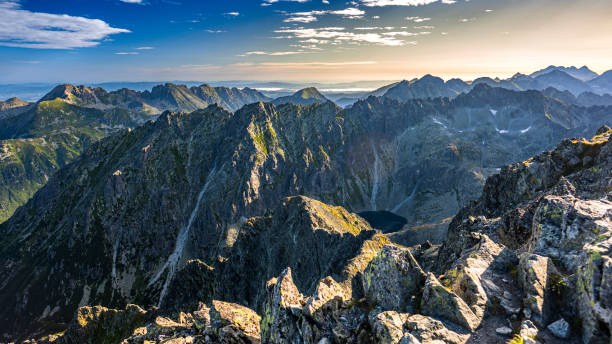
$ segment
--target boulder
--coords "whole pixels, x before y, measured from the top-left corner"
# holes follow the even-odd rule
[[[414,296],[420,293],[424,283],[426,275],[408,249],[399,247],[392,245],[386,245],[380,251],[369,263],[362,275],[363,286],[366,298],[370,302],[382,307],[384,310],[405,311],[412,311],[414,304]]]
[[[570,327],[568,323],[564,319],[560,319],[552,323],[547,326],[548,330],[557,338],[566,339],[570,337]]]
[[[264,309],[264,313],[261,322],[261,335],[262,343],[284,343],[296,341],[301,341],[301,335],[298,326],[298,320],[302,312],[302,308],[305,304],[305,299],[294,284],[290,268],[287,268],[278,278],[274,278],[267,282],[267,300]]]
[[[443,286],[432,273],[429,273],[425,284],[421,305],[422,313],[426,315],[437,316],[448,320],[465,327],[473,332],[478,326],[480,322],[478,318],[463,300],[449,289]]]
[[[370,316],[370,324],[377,343],[384,344],[396,344],[400,342],[404,336],[403,328],[405,322],[409,316],[409,314],[403,314],[392,311],[384,311]]]
[[[417,314],[409,316],[404,324],[405,334],[409,333],[421,342],[429,344],[437,343],[458,344],[466,343],[470,335],[467,331],[459,332],[449,329],[445,324],[440,321],[427,316]]]
[[[260,343],[260,325],[261,317],[252,310],[246,307],[236,304],[213,300],[210,312],[211,325],[214,329],[218,329],[219,337],[240,338],[246,342],[253,343]]]
[[[537,324],[544,326],[550,316],[551,307],[548,303],[549,301],[548,288],[549,276],[552,274],[557,274],[554,264],[550,258],[537,255],[525,252],[521,255],[518,270],[519,281],[524,294],[523,304],[525,308],[531,310],[532,318]]]

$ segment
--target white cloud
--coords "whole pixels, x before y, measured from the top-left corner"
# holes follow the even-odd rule
[[[142,3],[144,2],[141,0],[118,0],[125,3],[143,4]]]
[[[452,4],[456,2],[455,0],[360,0],[366,6],[373,7],[396,6],[419,6],[431,4],[437,2],[441,2],[445,4]]]
[[[381,34],[384,36],[389,36],[393,37],[398,36],[416,36],[417,34],[409,32],[403,31],[397,31],[395,32],[386,32]]]
[[[148,46],[144,46],[142,47],[137,47],[136,50],[152,50],[155,48],[153,47]]]
[[[136,52],[119,52],[115,53],[115,55],[137,55],[140,53]]]
[[[300,16],[290,17],[283,20],[285,22],[292,22],[307,23],[314,22],[318,20],[317,17],[310,15],[306,16]]]
[[[224,13],[224,15],[231,16],[238,16],[241,14],[238,12],[226,12],[228,13]]]
[[[424,17],[426,18],[415,16],[411,16],[413,17],[406,17],[405,19],[409,21],[411,21],[415,23],[420,23],[428,21],[432,20],[430,19],[432,18]]]
[[[357,8],[347,8],[343,10],[331,11],[330,13],[343,16],[351,16],[349,17],[363,16],[366,12]]]
[[[327,0],[322,0],[322,3],[325,4],[329,4],[331,3]]]
[[[281,56],[294,55],[304,53],[303,51],[290,51],[276,52],[256,51],[251,51],[237,56],[245,56],[258,55],[277,56]]]
[[[356,19],[363,18],[365,11],[355,8],[350,7],[342,10],[329,11],[327,10],[316,10],[305,12],[296,12],[290,13],[282,12],[289,17],[284,20],[284,22],[290,22],[309,23],[317,21],[319,16],[327,14],[339,15],[345,18],[352,19]]]
[[[66,15],[53,14],[23,10],[17,0],[10,0],[1,2],[0,3],[0,45],[4,46],[41,49],[69,49],[95,46],[110,35],[130,32],[129,30],[114,28],[102,20]]]
[[[303,3],[311,1],[309,0],[264,0],[264,3],[263,1],[262,6],[269,6],[270,4],[277,3],[280,1],[294,2]]]
[[[331,44],[338,44],[343,42],[352,43],[369,43],[390,46],[401,46],[407,44],[412,44],[412,42],[407,42],[377,33],[357,33],[345,31],[344,28],[319,28],[315,29],[305,28],[292,29],[276,30],[275,32],[292,34],[295,38],[302,39],[315,39],[332,40]]]

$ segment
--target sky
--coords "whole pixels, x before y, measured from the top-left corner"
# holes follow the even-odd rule
[[[361,0],[350,1],[320,0],[0,0],[0,83],[49,82],[97,83],[111,81],[218,80],[257,80],[331,82],[348,82],[362,80],[402,80],[432,74],[445,78],[473,79],[479,76],[508,77],[517,72],[529,73],[550,65],[587,66],[599,73],[612,68],[612,0]]]

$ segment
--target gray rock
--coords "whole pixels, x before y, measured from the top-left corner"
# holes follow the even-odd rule
[[[377,343],[384,344],[397,344],[404,337],[403,330],[404,324],[410,314],[402,314],[392,311],[384,311],[386,312],[381,312],[370,319],[370,324]]]
[[[432,273],[429,273],[426,281],[421,304],[422,313],[426,315],[438,316],[465,327],[473,332],[481,322],[465,302],[457,295],[442,285]]]
[[[547,257],[543,257],[535,254],[527,253],[523,253],[520,257],[519,270],[519,279],[524,295],[523,303],[524,307],[531,310],[534,321],[543,326],[547,321],[550,316],[550,307],[549,302],[550,296],[548,295],[547,284],[550,274],[556,273],[556,269],[551,259]]]
[[[547,326],[548,330],[555,336],[562,339],[566,339],[570,337],[570,327],[568,323],[563,319],[560,319],[556,321]]]
[[[410,333],[408,333],[404,335],[404,337],[400,340],[399,344],[421,344],[421,341],[420,341]]]
[[[504,336],[510,336],[512,333],[512,329],[504,326],[505,327],[500,327],[495,330],[497,334]]]
[[[529,320],[525,320],[521,323],[520,334],[523,338],[535,338],[537,335],[539,331],[537,327]]]
[[[301,341],[301,335],[298,326],[298,320],[305,302],[304,297],[299,292],[293,281],[291,269],[287,268],[280,276],[269,281],[267,285],[268,296],[266,301],[264,315],[261,322],[261,337],[262,343],[273,343],[278,344],[296,341]]]
[[[368,301],[376,304],[387,310],[402,311],[411,310],[411,297],[417,294],[423,286],[425,281],[426,275],[408,249],[402,248],[392,245],[387,245],[372,259],[363,273],[362,278],[365,295]]]

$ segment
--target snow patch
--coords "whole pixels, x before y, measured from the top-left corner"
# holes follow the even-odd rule
[[[444,128],[447,129],[449,128],[439,120],[438,119],[434,117],[433,119],[432,119],[434,123],[438,124]]]
[[[495,130],[499,133],[502,134],[506,134],[510,132],[507,130],[501,130],[496,127],[495,126]]]

